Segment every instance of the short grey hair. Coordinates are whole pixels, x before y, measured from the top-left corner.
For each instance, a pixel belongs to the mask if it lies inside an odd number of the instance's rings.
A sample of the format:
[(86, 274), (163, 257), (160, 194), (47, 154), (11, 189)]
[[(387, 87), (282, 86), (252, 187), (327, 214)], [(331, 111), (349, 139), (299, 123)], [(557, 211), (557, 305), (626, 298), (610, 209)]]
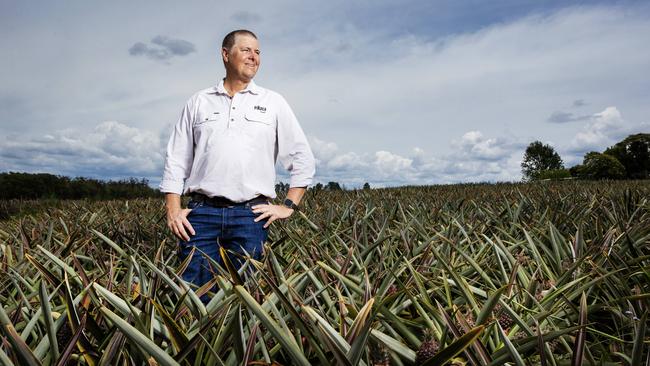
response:
[(252, 31), (244, 29), (239, 29), (241, 30), (236, 30), (232, 31), (225, 36), (222, 43), (222, 48), (224, 48), (228, 50), (228, 51), (232, 48), (235, 43), (235, 39), (237, 35), (247, 35), (257, 39), (257, 37)]

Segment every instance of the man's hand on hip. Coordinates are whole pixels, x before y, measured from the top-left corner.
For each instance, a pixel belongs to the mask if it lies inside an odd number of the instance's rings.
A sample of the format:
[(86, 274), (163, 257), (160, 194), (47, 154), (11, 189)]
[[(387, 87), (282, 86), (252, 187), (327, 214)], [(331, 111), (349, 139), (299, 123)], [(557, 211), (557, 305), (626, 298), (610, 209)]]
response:
[(174, 235), (180, 239), (186, 241), (190, 240), (189, 234), (195, 235), (195, 231), (187, 219), (188, 214), (193, 210), (189, 209), (181, 209), (181, 199), (179, 194), (167, 193), (165, 196), (165, 204), (167, 215), (167, 225)]
[(266, 219), (268, 219), (263, 228), (268, 228), (272, 222), (278, 219), (286, 219), (292, 214), (294, 210), (282, 205), (264, 204), (256, 205), (251, 207), (254, 213), (259, 214), (254, 221), (257, 222)]
[(180, 208), (176, 210), (167, 210), (167, 224), (169, 228), (175, 236), (182, 240), (187, 241), (191, 240), (188, 234), (195, 235), (195, 231), (190, 223), (187, 219), (188, 214), (193, 210), (189, 209), (182, 209)]

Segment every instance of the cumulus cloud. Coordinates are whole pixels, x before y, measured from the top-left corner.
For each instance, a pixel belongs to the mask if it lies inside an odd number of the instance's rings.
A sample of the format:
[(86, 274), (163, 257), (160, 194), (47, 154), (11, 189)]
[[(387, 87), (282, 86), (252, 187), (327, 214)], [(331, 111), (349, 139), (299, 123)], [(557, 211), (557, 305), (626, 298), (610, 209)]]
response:
[(180, 39), (172, 39), (168, 37), (159, 35), (152, 39), (152, 43), (160, 46), (168, 50), (171, 54), (183, 56), (196, 51), (194, 44), (188, 41)]
[(508, 156), (511, 151), (512, 144), (503, 139), (495, 138), (485, 138), (480, 131), (469, 131), (462, 136), (460, 140), (452, 142), (452, 146), (456, 147), (461, 157), (468, 160), (493, 161), (500, 160)]
[(332, 159), (337, 153), (338, 147), (335, 143), (331, 142), (327, 142), (319, 139), (315, 137), (310, 137), (309, 140), (312, 151), (317, 161), (328, 161)]
[(337, 145), (314, 137), (310, 138), (312, 149), (317, 160), (317, 180), (324, 183), (330, 181), (340, 181), (356, 187), (368, 182), (377, 187), (410, 184), (428, 184), (479, 181), (504, 181), (520, 179), (519, 166), (524, 147), (522, 143), (501, 138), (485, 137), (481, 131), (470, 131), (450, 143), (451, 152), (437, 157), (416, 146), (406, 156), (387, 150), (380, 150), (373, 153), (362, 153), (351, 151), (341, 151)]
[[(89, 30), (56, 35), (53, 17), (17, 23), (16, 31), (1, 39), (2, 48), (13, 50), (0, 60), (0, 68), (11, 70), (0, 86), (0, 133), (42, 137), (19, 139), (23, 146), (2, 149), (4, 156), (15, 155), (14, 160), (0, 159), (0, 164), (20, 171), (33, 168), (21, 164), (20, 155), (41, 149), (45, 160), (48, 146), (56, 154), (77, 159), (74, 141), (88, 135), (75, 132), (59, 132), (43, 138), (41, 129), (59, 130), (97, 116), (111, 116), (121, 121), (133, 121), (161, 135), (170, 133), (166, 123), (173, 121), (186, 97), (221, 76), (221, 64), (214, 56), (215, 40), (239, 23), (255, 23), (255, 30), (263, 40), (263, 65), (256, 81), (282, 93), (294, 109), (306, 133), (328, 139), (311, 143), (319, 163), (317, 179), (353, 185), (367, 181), (393, 185), (518, 179), (524, 144), (534, 140), (553, 141), (563, 158), (580, 154), (587, 148), (601, 151), (637, 125), (622, 121), (624, 128), (618, 132), (610, 122), (597, 122), (593, 114), (614, 103), (629, 121), (639, 121), (650, 114), (646, 86), (649, 82), (650, 49), (644, 34), (650, 33), (649, 7), (638, 2), (579, 6), (527, 7), (528, 11), (495, 19), (493, 14), (481, 15), (481, 22), (470, 27), (456, 22), (453, 30), (440, 28), (436, 16), (459, 16), (452, 14), (417, 12), (403, 18), (387, 14), (368, 22), (353, 22), (350, 9), (374, 9), (376, 15), (386, 9), (383, 5), (353, 5), (324, 2), (308, 5), (294, 1), (258, 4), (253, 12), (240, 12), (237, 4), (221, 4), (213, 11), (191, 6), (181, 18), (174, 7), (160, 5), (160, 17), (140, 19), (150, 6), (140, 4), (141, 13), (110, 6), (106, 11), (83, 14), (85, 23), (124, 21), (119, 30), (106, 26), (76, 28)], [(195, 44), (160, 36), (153, 39), (131, 38), (143, 29), (183, 29)], [(191, 67), (169, 67), (165, 73), (132, 61), (134, 56), (165, 62), (193, 55)], [(117, 58), (111, 51), (124, 46), (124, 39), (141, 40)], [(43, 85), (60, 85), (67, 93), (42, 93)], [(86, 157), (112, 155), (108, 147), (99, 151), (83, 150)], [(126, 91), (121, 98), (107, 98), (109, 90)], [(37, 49), (28, 46), (36, 40), (47, 40)], [(32, 159), (26, 162), (43, 167), (43, 162)], [(41, 54), (57, 54), (57, 58), (43, 58)], [(75, 171), (91, 169), (88, 163)], [(88, 88), (89, 79), (98, 87)]]
[(180, 39), (174, 39), (166, 36), (158, 35), (151, 40), (149, 45), (142, 42), (137, 42), (129, 48), (128, 53), (133, 56), (144, 56), (154, 60), (164, 61), (170, 59), (175, 56), (185, 56), (191, 53), (196, 52), (196, 48), (194, 44), (188, 41)]
[(568, 144), (560, 148), (561, 154), (566, 163), (571, 164), (579, 163), (582, 159), (585, 153), (592, 151), (602, 151), (620, 141), (629, 135), (650, 130), (650, 123), (634, 123), (625, 120), (618, 108), (614, 106), (610, 106), (601, 111), (590, 116), (588, 122), (576, 133)]
[(0, 142), (0, 170), (9, 171), (53, 172), (73, 176), (86, 176), (107, 178), (136, 177), (158, 178), (161, 174), (163, 161), (161, 140), (157, 134), (136, 128), (114, 121), (107, 121), (99, 124), (90, 132), (85, 134), (75, 130), (65, 130), (29, 139), (11, 139)]
[[(367, 158), (364, 156), (359, 155), (354, 152), (349, 152), (334, 156), (331, 160), (327, 161), (325, 167), (333, 171), (337, 171), (341, 172), (346, 171), (352, 171), (367, 168), (368, 165)], [(362, 171), (359, 171), (360, 174), (363, 174)]]
[[(352, 151), (341, 151), (335, 143), (322, 140), (316, 137), (309, 137), (311, 147), (317, 162), (317, 180), (324, 183), (331, 181), (341, 181), (348, 185), (359, 186), (365, 182), (372, 182), (375, 186), (403, 184), (409, 181), (415, 171), (411, 165), (413, 160), (387, 151), (378, 151), (374, 153), (359, 153)], [(283, 172), (280, 171), (282, 180)]]
[(375, 154), (373, 163), (380, 175), (384, 177), (388, 178), (411, 172), (412, 168), (412, 159), (406, 158), (396, 154), (386, 151), (377, 151)]
[(502, 137), (487, 137), (479, 130), (465, 132), (459, 140), (453, 140), (451, 144), (451, 152), (443, 156), (440, 160), (444, 162), (441, 172), (445, 178), (445, 181), (452, 182), (460, 181), (464, 182), (477, 181), (511, 181), (520, 179), (520, 163), (525, 144), (517, 139), (510, 139)]
[(598, 151), (623, 138), (634, 128), (624, 121), (620, 112), (616, 107), (610, 106), (604, 110), (589, 117), (589, 122), (575, 135), (570, 144), (570, 151), (582, 153), (594, 150)]
[(582, 99), (577, 99), (576, 101), (575, 99), (572, 105), (573, 107), (578, 108), (576, 107), (581, 107), (587, 105), (587, 103)]
[[(318, 42), (296, 42), (297, 51), (285, 56), (300, 60), (282, 62), (289, 70), (275, 81), (291, 92), (287, 97), (303, 120), (310, 122), (304, 129), (316, 135), (325, 135), (343, 149), (372, 153), (379, 150), (402, 151), (409, 146), (425, 147), (439, 156), (445, 154), (452, 139), (457, 139), (468, 131), (481, 130), (495, 139), (507, 137), (511, 140), (550, 140), (566, 145), (591, 116), (581, 110), (589, 103), (603, 108), (615, 100), (625, 100), (627, 113), (638, 116), (647, 115), (648, 107), (639, 102), (645, 99), (638, 80), (648, 80), (647, 69), (650, 53), (638, 31), (650, 29), (648, 20), (615, 7), (573, 7), (492, 25), (474, 32), (455, 34), (442, 38), (429, 38), (416, 34), (402, 34), (388, 40), (349, 27), (323, 34)], [(497, 142), (485, 141), (468, 153), (484, 158), (501, 157)], [(342, 38), (352, 45), (355, 52), (338, 54), (332, 51)], [(322, 102), (332, 98), (338, 101), (335, 106)], [(559, 125), (549, 129), (548, 121)]]
[(585, 120), (589, 119), (592, 116), (588, 115), (583, 115), (579, 116), (568, 112), (556, 111), (551, 114), (547, 120), (548, 122), (557, 123), (562, 123), (578, 121)]

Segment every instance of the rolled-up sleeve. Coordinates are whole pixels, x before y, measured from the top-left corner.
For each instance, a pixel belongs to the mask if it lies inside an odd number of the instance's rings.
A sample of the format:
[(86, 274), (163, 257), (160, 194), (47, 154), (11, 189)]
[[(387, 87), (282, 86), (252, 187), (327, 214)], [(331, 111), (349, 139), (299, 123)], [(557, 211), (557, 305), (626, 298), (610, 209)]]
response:
[(190, 99), (184, 107), (180, 117), (173, 130), (168, 143), (166, 151), (165, 165), (162, 180), (159, 186), (161, 192), (170, 193), (182, 194), (184, 189), (184, 184), (190, 173), (192, 165), (194, 152), (193, 144), (193, 129), (192, 131), (194, 109), (192, 99)]
[(287, 102), (283, 97), (279, 96), (278, 106), (279, 105), (277, 117), (277, 158), (286, 170), (290, 171), (290, 187), (306, 187), (312, 184), (313, 179), (315, 172), (315, 160), (307, 139), (299, 124), (297, 119)]

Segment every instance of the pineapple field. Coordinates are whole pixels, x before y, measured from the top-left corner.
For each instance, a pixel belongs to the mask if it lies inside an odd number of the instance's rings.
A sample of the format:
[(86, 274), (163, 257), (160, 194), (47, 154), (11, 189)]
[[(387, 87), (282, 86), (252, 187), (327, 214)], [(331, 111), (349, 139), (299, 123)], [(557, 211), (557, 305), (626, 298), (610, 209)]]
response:
[[(215, 264), (213, 281), (200, 288), (189, 287), (180, 277), (188, 262), (178, 262), (177, 243), (166, 227), (162, 198), (107, 201), (60, 201), (55, 205), (44, 205), (0, 222), (0, 364), (5, 365), (563, 365), (650, 365), (650, 333), (647, 329), (650, 300), (650, 181), (587, 182), (565, 181), (518, 184), (477, 184), (342, 191), (309, 190), (304, 199), (304, 209), (287, 220), (273, 223), (262, 261), (250, 260), (237, 272), (226, 259), (226, 269)], [(207, 292), (208, 303), (199, 300)]]

